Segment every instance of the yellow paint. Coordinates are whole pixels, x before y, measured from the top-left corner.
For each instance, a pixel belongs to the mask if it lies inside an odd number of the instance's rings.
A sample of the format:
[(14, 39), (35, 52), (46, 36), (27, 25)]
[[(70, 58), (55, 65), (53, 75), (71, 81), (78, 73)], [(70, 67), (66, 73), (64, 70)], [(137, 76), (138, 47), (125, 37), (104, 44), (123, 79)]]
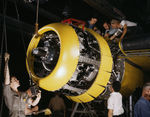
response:
[(69, 81), (76, 69), (77, 63), (78, 65), (79, 53), (79, 44), (78, 37), (76, 33), (72, 27), (66, 24), (59, 23), (55, 23), (53, 24), (47, 25), (40, 29), (38, 32), (40, 35), (48, 31), (53, 31), (59, 36), (60, 42), (60, 53), (57, 64), (52, 72), (47, 76), (43, 78), (40, 78), (34, 74), (33, 67), (34, 69), (33, 63), (34, 59), (32, 55), (31, 54), (32, 50), (37, 47), (38, 43), (39, 43), (40, 37), (38, 38), (33, 37), (29, 45), (27, 52), (27, 57), (29, 65), (29, 68), (27, 64), (27, 69), (29, 73), (31, 70), (32, 75), (32, 79), (37, 82), (38, 82), (39, 86), (44, 89), (50, 91), (54, 91), (59, 89), (63, 86)]
[(125, 70), (123, 78), (121, 85), (121, 90), (120, 92), (125, 96), (129, 96), (132, 92), (133, 94), (133, 92), (137, 87), (142, 86), (143, 82), (143, 72), (139, 69), (133, 66), (126, 62), (125, 63)]
[(144, 70), (150, 71), (150, 56), (132, 56), (130, 57), (130, 56), (126, 58), (133, 62), (139, 66)]

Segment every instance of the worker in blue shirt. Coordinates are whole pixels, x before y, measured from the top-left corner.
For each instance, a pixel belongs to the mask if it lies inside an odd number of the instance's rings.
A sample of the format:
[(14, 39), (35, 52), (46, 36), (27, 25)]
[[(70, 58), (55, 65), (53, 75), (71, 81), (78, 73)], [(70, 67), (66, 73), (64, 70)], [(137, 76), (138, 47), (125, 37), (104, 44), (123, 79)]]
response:
[(143, 86), (142, 95), (135, 105), (134, 110), (134, 117), (150, 117), (150, 83), (147, 83)]

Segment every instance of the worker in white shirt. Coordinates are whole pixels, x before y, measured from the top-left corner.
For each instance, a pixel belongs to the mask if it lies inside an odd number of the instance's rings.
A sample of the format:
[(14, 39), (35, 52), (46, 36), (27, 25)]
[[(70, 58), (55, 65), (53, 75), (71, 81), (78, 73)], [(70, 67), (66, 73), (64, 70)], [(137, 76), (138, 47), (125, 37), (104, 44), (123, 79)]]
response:
[(119, 91), (121, 87), (121, 85), (119, 81), (114, 81), (112, 85), (111, 84), (110, 89), (111, 93), (109, 98), (108, 99), (107, 103), (108, 113), (108, 117), (123, 117), (124, 110), (123, 107), (122, 100), (122, 96), (119, 92)]
[(111, 25), (113, 27), (118, 28), (118, 31), (111, 37), (109, 38), (112, 40), (118, 36), (120, 35), (119, 40), (123, 39), (127, 33), (128, 32), (129, 34), (129, 32), (133, 33), (137, 31), (135, 30), (139, 29), (137, 27), (137, 23), (132, 22), (127, 20), (122, 20), (121, 22), (117, 20), (113, 19), (112, 18)]

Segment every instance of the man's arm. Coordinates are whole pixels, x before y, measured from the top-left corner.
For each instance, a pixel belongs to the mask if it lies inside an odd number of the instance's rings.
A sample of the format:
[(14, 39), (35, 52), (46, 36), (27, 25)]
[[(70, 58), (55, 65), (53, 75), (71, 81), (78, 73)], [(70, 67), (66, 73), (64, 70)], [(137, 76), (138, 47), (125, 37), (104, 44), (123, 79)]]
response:
[(34, 100), (30, 98), (29, 102), (27, 102), (33, 106), (36, 106), (39, 102), (41, 98), (41, 92), (40, 92), (35, 96), (37, 96), (35, 100)]
[(127, 32), (127, 24), (125, 24), (123, 28), (123, 30), (122, 34), (120, 38), (120, 40), (124, 38), (124, 37)]
[(38, 111), (38, 106), (36, 106), (32, 108), (28, 108), (28, 104), (26, 104), (25, 111), (25, 115), (31, 115)]
[(108, 111), (108, 117), (113, 117), (113, 111), (114, 110), (110, 109)]
[(10, 76), (8, 64), (9, 58), (10, 55), (7, 53), (5, 53), (5, 57), (3, 58), (5, 58), (5, 62), (4, 75), (5, 80), (4, 81), (5, 86), (6, 85), (10, 84)]
[(104, 38), (109, 38), (109, 33), (106, 33), (104, 36)]
[(118, 29), (110, 38), (110, 40), (113, 40), (114, 39), (121, 34), (122, 34), (122, 30)]
[(116, 36), (115, 34), (109, 38), (111, 39), (109, 40), (112, 40), (117, 37)]
[(4, 57), (5, 61), (4, 74), (4, 79), (5, 77), (4, 82), (3, 92), (5, 103), (9, 110), (11, 109), (13, 101), (14, 101), (13, 98), (13, 93), (11, 89), (9, 83), (10, 85), (10, 77), (8, 64), (9, 58), (10, 55), (7, 53), (6, 52)]

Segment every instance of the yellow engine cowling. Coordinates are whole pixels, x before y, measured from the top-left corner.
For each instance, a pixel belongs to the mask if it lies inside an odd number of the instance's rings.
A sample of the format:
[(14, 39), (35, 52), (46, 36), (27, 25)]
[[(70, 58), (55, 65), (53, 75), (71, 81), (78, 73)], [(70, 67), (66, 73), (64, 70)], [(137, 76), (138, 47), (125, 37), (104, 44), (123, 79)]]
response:
[[(28, 47), (27, 54), (26, 64), (29, 74), (31, 74), (33, 81), (39, 85), (39, 87), (49, 91), (60, 91), (66, 95), (70, 99), (76, 102), (88, 102), (93, 100), (99, 96), (104, 96), (105, 99), (105, 93), (110, 91), (107, 90), (109, 83), (116, 79), (112, 78), (113, 69), (115, 68), (115, 64), (113, 64), (113, 59), (110, 48), (109, 49), (108, 43), (104, 40), (102, 36), (90, 29), (83, 30), (77, 27), (62, 23), (55, 23), (44, 26), (38, 32), (40, 36), (36, 37), (34, 35)], [(118, 80), (122, 82), (122, 87), (121, 92), (125, 95), (131, 94), (135, 89), (137, 87), (141, 85), (142, 81), (142, 72), (124, 60), (120, 63), (124, 66), (122, 70), (122, 74)], [(71, 83), (77, 83), (75, 85)], [(41, 52), (43, 54), (38, 54)], [(133, 72), (135, 73), (133, 76)], [(57, 56), (54, 55), (57, 54)]]

